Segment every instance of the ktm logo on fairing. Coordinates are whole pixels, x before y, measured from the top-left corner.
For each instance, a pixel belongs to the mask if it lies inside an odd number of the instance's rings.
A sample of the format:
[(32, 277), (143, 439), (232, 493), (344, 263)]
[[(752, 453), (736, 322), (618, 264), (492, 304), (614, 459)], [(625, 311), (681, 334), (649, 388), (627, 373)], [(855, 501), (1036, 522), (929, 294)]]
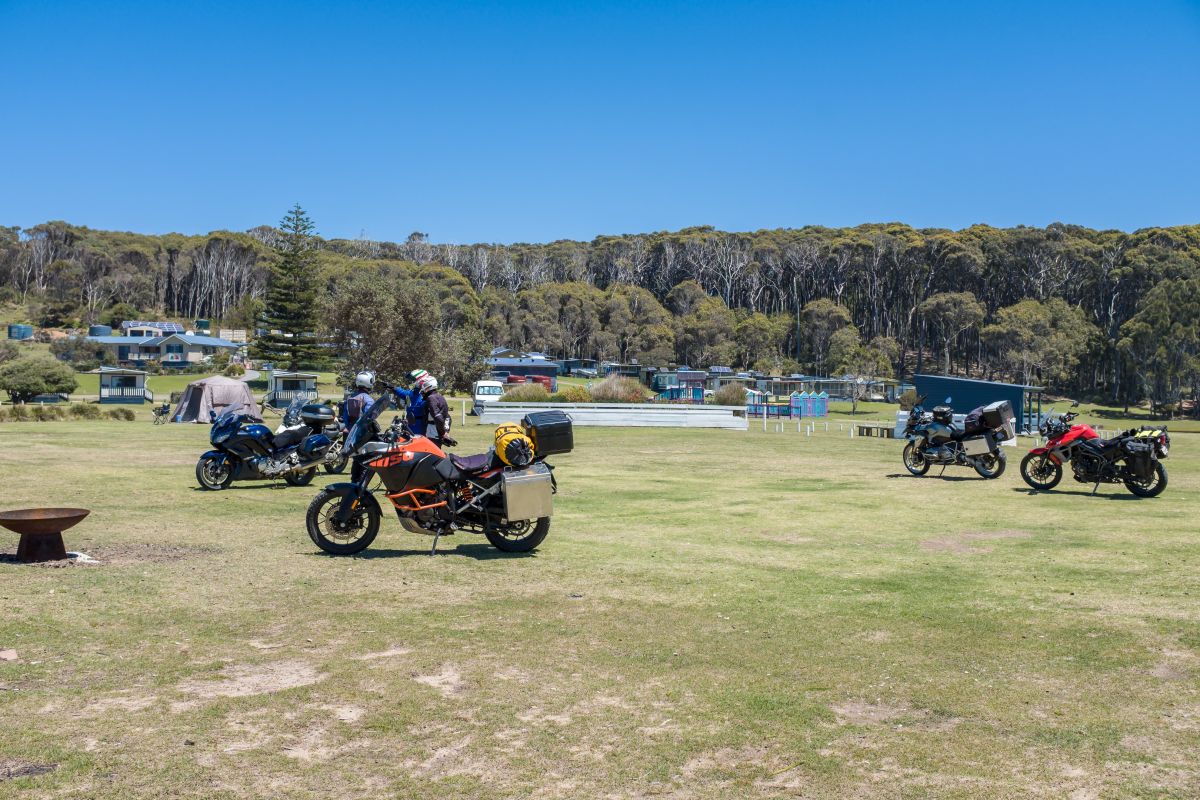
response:
[(369, 462), (368, 466), (374, 469), (382, 469), (399, 465), (403, 462), (407, 462), (412, 460), (414, 456), (411, 452), (399, 452), (386, 455), (376, 460)]

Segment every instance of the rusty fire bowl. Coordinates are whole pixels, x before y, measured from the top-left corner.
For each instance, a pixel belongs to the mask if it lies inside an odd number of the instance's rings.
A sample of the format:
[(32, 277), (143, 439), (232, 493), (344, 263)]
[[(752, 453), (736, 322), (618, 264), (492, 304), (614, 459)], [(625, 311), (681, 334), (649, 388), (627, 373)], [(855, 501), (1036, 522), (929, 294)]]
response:
[(38, 508), (6, 511), (0, 512), (0, 525), (19, 534), (45, 535), (59, 533), (79, 523), (91, 512), (87, 509), (71, 508)]

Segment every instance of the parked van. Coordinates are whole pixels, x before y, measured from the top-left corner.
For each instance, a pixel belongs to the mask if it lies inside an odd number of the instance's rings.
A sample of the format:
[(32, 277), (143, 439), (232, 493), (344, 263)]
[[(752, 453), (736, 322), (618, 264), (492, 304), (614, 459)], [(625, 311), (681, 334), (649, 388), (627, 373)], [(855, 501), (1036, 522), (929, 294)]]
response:
[(500, 399), (504, 392), (504, 384), (498, 381), (492, 380), (481, 380), (474, 383), (472, 387), (473, 405), (471, 414), (478, 415), (479, 409), (483, 404), (490, 402), (494, 402)]

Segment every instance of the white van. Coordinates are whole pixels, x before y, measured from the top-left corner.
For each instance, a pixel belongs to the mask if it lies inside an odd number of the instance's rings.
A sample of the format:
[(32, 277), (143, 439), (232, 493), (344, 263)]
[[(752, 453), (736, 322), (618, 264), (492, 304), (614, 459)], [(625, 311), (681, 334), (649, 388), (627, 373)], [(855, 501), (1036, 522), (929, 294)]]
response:
[(498, 381), (488, 380), (481, 380), (474, 383), (472, 387), (473, 405), (472, 414), (478, 415), (480, 407), (489, 402), (494, 402), (500, 399), (504, 392), (504, 384)]

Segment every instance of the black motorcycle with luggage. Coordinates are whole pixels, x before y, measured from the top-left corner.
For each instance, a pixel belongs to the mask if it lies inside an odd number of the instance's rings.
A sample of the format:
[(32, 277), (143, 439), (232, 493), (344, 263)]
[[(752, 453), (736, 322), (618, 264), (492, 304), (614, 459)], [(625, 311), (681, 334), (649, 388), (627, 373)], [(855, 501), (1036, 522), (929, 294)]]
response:
[(1004, 473), (1007, 458), (1001, 447), (1003, 442), (1015, 439), (1015, 423), (1010, 402), (999, 401), (974, 410), (967, 418), (963, 427), (954, 425), (950, 398), (945, 399), (946, 405), (935, 406), (930, 412), (923, 408), (923, 395), (910, 412), (903, 435), (907, 442), (902, 453), (903, 466), (914, 476), (924, 476), (934, 465), (972, 467), (982, 478), (995, 479)]

